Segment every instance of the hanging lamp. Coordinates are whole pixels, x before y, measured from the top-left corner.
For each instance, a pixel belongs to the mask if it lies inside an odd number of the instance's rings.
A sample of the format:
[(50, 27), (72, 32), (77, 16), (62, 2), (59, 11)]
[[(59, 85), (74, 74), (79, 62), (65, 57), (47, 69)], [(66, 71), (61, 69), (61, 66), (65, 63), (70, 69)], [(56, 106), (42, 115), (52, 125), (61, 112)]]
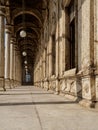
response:
[[(22, 20), (23, 24), (23, 28), (25, 28), (25, 17), (24, 13), (25, 9), (25, 0), (22, 0), (22, 4), (23, 14)], [(20, 37), (25, 38), (26, 36), (27, 35), (25, 30), (21, 30), (20, 33)]]

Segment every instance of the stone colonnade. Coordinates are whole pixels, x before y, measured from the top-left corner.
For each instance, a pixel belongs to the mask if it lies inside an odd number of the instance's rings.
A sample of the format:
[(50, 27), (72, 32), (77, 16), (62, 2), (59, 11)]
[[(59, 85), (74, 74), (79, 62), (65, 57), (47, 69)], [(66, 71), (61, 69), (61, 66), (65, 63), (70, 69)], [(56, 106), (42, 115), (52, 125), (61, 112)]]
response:
[(6, 90), (8, 88), (12, 88), (16, 86), (21, 84), (21, 61), (19, 53), (16, 51), (15, 46), (16, 42), (14, 37), (13, 36), (13, 31), (12, 31), (13, 26), (11, 26), (8, 22), (7, 24), (5, 13), (6, 15), (5, 10), (6, 12), (5, 7), (6, 6), (1, 6), (0, 4), (0, 90)]
[[(82, 99), (80, 103), (88, 105), (92, 105), (93, 101), (98, 101), (98, 64), (97, 66), (98, 59), (98, 49), (97, 45), (98, 39), (98, 0), (92, 1), (87, 0), (83, 1), (79, 0), (75, 0), (74, 3), (70, 0), (54, 0), (50, 1), (49, 6), (49, 10), (50, 14), (46, 14), (50, 17), (47, 17), (45, 22), (44, 25), (44, 30), (45, 36), (43, 42), (44, 40), (45, 45), (42, 52), (39, 57), (39, 60), (36, 62), (34, 72), (34, 79), (35, 85), (46, 89), (51, 89), (57, 94), (61, 93), (64, 95), (71, 95)], [(70, 32), (71, 34), (71, 29), (74, 29), (75, 33), (76, 34), (72, 34), (74, 37), (75, 45), (71, 45), (71, 39)], [(55, 44), (55, 48), (53, 48), (53, 44)], [(46, 35), (48, 35), (48, 37), (46, 40)], [(43, 74), (45, 76), (42, 76), (42, 72)], [(40, 62), (40, 60), (42, 61), (44, 62)], [(74, 61), (70, 61), (73, 60), (74, 58)], [(45, 29), (48, 28), (47, 30)]]

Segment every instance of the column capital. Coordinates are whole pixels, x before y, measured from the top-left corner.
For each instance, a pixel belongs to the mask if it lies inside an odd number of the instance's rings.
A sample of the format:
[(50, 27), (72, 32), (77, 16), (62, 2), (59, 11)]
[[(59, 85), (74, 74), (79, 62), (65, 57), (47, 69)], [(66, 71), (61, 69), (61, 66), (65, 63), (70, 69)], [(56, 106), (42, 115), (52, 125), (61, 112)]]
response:
[(0, 4), (0, 16), (2, 16), (6, 17), (6, 12), (5, 14), (6, 9), (5, 11), (5, 6), (1, 6)]
[(16, 43), (16, 37), (11, 37), (10, 43), (12, 44)]
[(68, 7), (71, 1), (72, 0), (63, 0), (63, 5), (64, 7)]
[(6, 24), (5, 27), (5, 31), (6, 33), (10, 33), (11, 35), (12, 31), (12, 26), (10, 24)]

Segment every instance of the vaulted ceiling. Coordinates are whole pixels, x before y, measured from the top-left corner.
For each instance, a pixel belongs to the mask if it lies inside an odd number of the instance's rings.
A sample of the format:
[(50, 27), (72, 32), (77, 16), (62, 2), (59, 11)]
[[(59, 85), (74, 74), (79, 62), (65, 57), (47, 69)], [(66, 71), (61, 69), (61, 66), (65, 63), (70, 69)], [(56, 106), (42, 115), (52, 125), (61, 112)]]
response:
[[(27, 59), (29, 64), (33, 66), (34, 64), (37, 52), (38, 52), (39, 46), (41, 43), (41, 33), (43, 26), (44, 18), (46, 7), (46, 1), (48, 0), (9, 0), (8, 8), (9, 6), (10, 8), (10, 22), (14, 27), (14, 35), (16, 36), (18, 49), (21, 53), (22, 60), (22, 63), (24, 63), (24, 57), (22, 56), (22, 52), (24, 52), (24, 50), (27, 54)], [(22, 37), (21, 38), (20, 33), (23, 29), (26, 33), (26, 37)]]

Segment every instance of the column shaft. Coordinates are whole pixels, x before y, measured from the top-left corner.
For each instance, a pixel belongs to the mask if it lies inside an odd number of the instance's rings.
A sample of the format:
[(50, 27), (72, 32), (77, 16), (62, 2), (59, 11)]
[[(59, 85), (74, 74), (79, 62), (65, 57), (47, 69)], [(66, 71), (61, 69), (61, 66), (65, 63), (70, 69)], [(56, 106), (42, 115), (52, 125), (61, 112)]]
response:
[(11, 42), (10, 47), (10, 75), (11, 83), (11, 87), (14, 87), (14, 80), (13, 82), (14, 76), (14, 46)]
[[(49, 54), (48, 52), (49, 58), (49, 76), (52, 76), (52, 68), (53, 70), (52, 61), (52, 37), (50, 36), (49, 49)], [(53, 44), (55, 44), (54, 42)]]
[(98, 0), (95, 0), (94, 6), (95, 10), (94, 15), (95, 22), (94, 29), (94, 42), (95, 40), (94, 45), (94, 49), (95, 55), (94, 53), (95, 57), (94, 55), (94, 61), (96, 65), (96, 78), (95, 82), (96, 92), (96, 101), (98, 101)]
[(4, 21), (5, 17), (3, 13), (2, 9), (0, 9), (0, 87), (1, 91), (3, 88), (5, 91), (4, 82), (4, 29), (5, 31), (4, 26)]
[[(61, 76), (62, 75), (62, 57), (63, 57), (63, 54), (62, 54), (62, 17), (61, 16), (62, 16), (61, 0), (58, 3), (59, 4), (58, 16), (59, 16), (59, 19), (58, 19), (58, 26), (60, 27), (58, 29), (60, 30), (58, 31), (59, 34), (58, 34), (59, 36), (58, 36), (58, 40), (59, 40), (59, 74)], [(61, 17), (61, 18), (60, 18)]]
[(6, 29), (5, 42), (5, 86), (6, 88), (10, 88), (10, 34), (11, 36), (10, 31), (7, 27)]

